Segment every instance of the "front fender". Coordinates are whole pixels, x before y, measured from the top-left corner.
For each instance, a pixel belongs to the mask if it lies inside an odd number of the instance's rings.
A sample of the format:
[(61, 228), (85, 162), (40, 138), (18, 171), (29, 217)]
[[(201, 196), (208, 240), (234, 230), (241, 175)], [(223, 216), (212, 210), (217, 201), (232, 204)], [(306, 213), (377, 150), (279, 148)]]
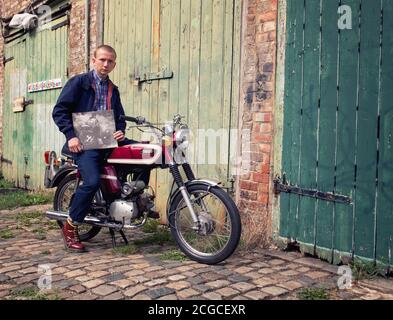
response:
[(65, 177), (72, 173), (76, 173), (77, 171), (77, 167), (75, 166), (68, 166), (70, 167), (61, 168), (60, 170), (55, 176), (52, 180), (50, 184), (49, 188), (56, 188)]
[[(187, 188), (193, 185), (201, 184), (212, 188), (217, 187), (219, 187), (220, 183), (208, 180), (202, 179), (198, 180), (187, 181), (185, 184), (186, 188)], [(178, 189), (177, 189), (169, 196), (168, 203), (166, 211), (167, 209), (167, 217), (169, 217), (169, 212), (171, 204), (175, 198), (181, 191)]]

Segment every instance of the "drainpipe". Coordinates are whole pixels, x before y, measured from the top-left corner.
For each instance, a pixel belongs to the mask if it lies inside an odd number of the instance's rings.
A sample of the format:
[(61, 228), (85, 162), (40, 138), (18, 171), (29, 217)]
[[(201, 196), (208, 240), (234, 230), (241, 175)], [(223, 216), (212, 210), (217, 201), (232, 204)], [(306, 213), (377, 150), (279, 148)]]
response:
[(85, 64), (86, 72), (90, 72), (90, 0), (85, 0)]
[(104, 31), (103, 33), (104, 27), (104, 2), (103, 0), (99, 0), (97, 6), (97, 21), (98, 25), (97, 30), (98, 34), (97, 35), (97, 45), (101, 45), (104, 44)]

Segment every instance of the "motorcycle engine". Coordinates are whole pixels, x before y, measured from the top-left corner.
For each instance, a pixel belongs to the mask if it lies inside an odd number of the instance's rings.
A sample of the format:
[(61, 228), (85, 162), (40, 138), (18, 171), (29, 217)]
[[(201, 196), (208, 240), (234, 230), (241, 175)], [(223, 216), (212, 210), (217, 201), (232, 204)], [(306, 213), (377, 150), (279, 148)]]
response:
[(131, 182), (127, 182), (122, 185), (121, 192), (121, 199), (114, 201), (110, 206), (109, 211), (109, 215), (114, 221), (123, 223), (123, 221), (127, 224), (131, 224), (135, 220), (141, 217), (141, 215), (154, 207), (154, 200), (155, 196), (149, 194), (143, 191), (147, 187), (143, 181), (133, 181)]
[(137, 219), (139, 216), (139, 211), (136, 202), (132, 201), (119, 200), (115, 200), (111, 205), (109, 209), (109, 216), (115, 221), (123, 223), (124, 220), (124, 222), (129, 224), (133, 220)]

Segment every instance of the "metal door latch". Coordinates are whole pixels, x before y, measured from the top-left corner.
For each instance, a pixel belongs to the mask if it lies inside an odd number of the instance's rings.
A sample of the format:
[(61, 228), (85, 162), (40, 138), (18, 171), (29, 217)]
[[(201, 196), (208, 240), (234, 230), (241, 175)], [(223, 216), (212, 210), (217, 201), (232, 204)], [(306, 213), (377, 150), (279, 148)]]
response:
[(18, 97), (20, 98), (16, 98), (13, 102), (14, 105), (13, 110), (14, 113), (24, 112), (26, 107), (27, 106), (32, 104), (35, 102), (32, 100), (26, 100), (25, 97)]
[(167, 79), (172, 79), (174, 75), (174, 73), (165, 69), (164, 69), (159, 72), (153, 73), (155, 72), (147, 73), (143, 74), (142, 76), (138, 75), (135, 76), (133, 81), (135, 86), (139, 86), (143, 83), (145, 82), (150, 84), (154, 81), (162, 80)]
[(274, 178), (274, 194), (278, 195), (283, 192), (283, 193), (296, 194), (302, 196), (309, 197), (326, 201), (347, 204), (351, 204), (352, 200), (350, 197), (333, 193), (326, 192), (322, 192), (317, 190), (306, 189), (295, 186), (292, 186), (288, 183), (287, 183), (285, 175), (282, 181), (280, 177)]

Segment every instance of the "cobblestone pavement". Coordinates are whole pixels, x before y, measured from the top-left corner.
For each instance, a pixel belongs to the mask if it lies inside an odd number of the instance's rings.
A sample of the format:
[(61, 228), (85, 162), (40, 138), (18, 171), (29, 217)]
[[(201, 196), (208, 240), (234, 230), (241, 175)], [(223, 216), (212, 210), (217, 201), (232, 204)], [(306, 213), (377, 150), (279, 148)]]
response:
[[(0, 212), (0, 299), (31, 299), (114, 300), (128, 299), (139, 300), (173, 300), (177, 299), (220, 300), (250, 300), (277, 299), (294, 300), (299, 299), (299, 292), (304, 292), (308, 288), (311, 295), (323, 288), (323, 292), (328, 293), (331, 299), (344, 300), (361, 299), (368, 300), (393, 298), (393, 279), (381, 279), (357, 282), (351, 289), (339, 290), (337, 284), (339, 279), (338, 268), (313, 258), (308, 258), (297, 252), (257, 249), (247, 253), (239, 251), (224, 263), (216, 266), (208, 266), (189, 261), (171, 261), (163, 260), (163, 254), (175, 248), (170, 245), (158, 246), (152, 243), (142, 248), (135, 254), (118, 254), (113, 250), (108, 231), (102, 232), (96, 239), (86, 244), (90, 252), (83, 254), (72, 254), (65, 251), (59, 230), (42, 217), (38, 218), (30, 212), (43, 212), (46, 208), (42, 206), (20, 210)], [(37, 294), (37, 285), (42, 281), (43, 271), (38, 269), (41, 265), (50, 265), (52, 274), (52, 290)], [(135, 234), (127, 233), (131, 241), (145, 236), (140, 232)]]

